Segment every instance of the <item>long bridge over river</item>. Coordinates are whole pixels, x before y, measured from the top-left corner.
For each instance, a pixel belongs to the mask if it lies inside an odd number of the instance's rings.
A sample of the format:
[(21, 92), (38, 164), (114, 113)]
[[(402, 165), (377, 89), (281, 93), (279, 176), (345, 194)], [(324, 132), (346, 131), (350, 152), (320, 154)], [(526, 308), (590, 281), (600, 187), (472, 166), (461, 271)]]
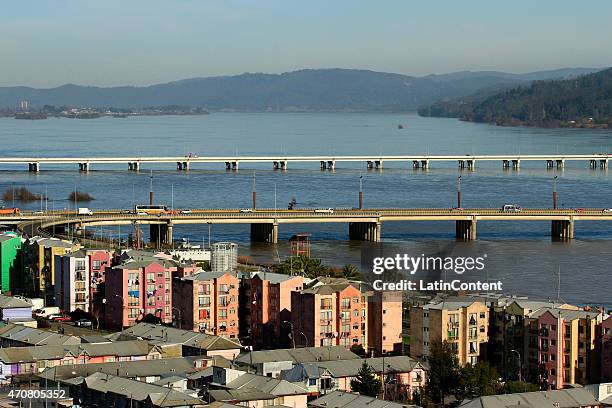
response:
[(53, 231), (70, 232), (78, 237), (88, 228), (99, 226), (126, 225), (149, 225), (151, 241), (166, 245), (171, 244), (173, 239), (173, 227), (179, 225), (202, 224), (250, 224), (250, 233), (252, 241), (278, 243), (278, 230), (283, 224), (300, 223), (348, 223), (348, 235), (350, 239), (376, 242), (380, 241), (382, 224), (389, 222), (411, 221), (455, 221), (455, 238), (463, 240), (475, 240), (477, 236), (477, 223), (482, 222), (505, 221), (515, 222), (528, 221), (545, 221), (551, 223), (551, 237), (556, 240), (572, 240), (574, 236), (575, 222), (601, 220), (612, 221), (612, 212), (607, 209), (524, 209), (519, 212), (504, 212), (498, 209), (485, 208), (461, 209), (427, 208), (419, 209), (396, 209), (340, 209), (323, 212), (308, 209), (292, 210), (260, 209), (247, 211), (235, 209), (198, 209), (166, 212), (156, 215), (129, 213), (124, 210), (99, 210), (90, 215), (79, 215), (74, 212), (60, 211), (46, 213), (34, 212), (0, 216), (0, 224), (14, 224), (21, 231), (31, 235), (52, 235)]
[(90, 170), (93, 165), (100, 165), (125, 164), (130, 171), (138, 171), (145, 164), (167, 163), (176, 164), (176, 170), (187, 171), (196, 163), (217, 163), (225, 165), (226, 170), (238, 170), (241, 164), (264, 163), (270, 163), (273, 169), (282, 170), (288, 169), (290, 162), (317, 162), (322, 170), (334, 170), (337, 163), (363, 163), (369, 169), (382, 169), (384, 163), (397, 162), (407, 163), (416, 169), (429, 169), (431, 164), (445, 162), (456, 163), (460, 169), (468, 168), (474, 171), (477, 162), (500, 162), (503, 168), (519, 170), (522, 162), (541, 162), (548, 168), (564, 168), (567, 162), (583, 162), (593, 168), (608, 169), (609, 154), (582, 154), (562, 155), (558, 154), (536, 155), (505, 154), (499, 155), (349, 155), (340, 156), (326, 155), (296, 156), (217, 156), (201, 157), (197, 156), (137, 157), (41, 157), (0, 157), (0, 164), (27, 164), (30, 172), (39, 172), (42, 165), (62, 165), (67, 164), (78, 165), (78, 169), (85, 172)]

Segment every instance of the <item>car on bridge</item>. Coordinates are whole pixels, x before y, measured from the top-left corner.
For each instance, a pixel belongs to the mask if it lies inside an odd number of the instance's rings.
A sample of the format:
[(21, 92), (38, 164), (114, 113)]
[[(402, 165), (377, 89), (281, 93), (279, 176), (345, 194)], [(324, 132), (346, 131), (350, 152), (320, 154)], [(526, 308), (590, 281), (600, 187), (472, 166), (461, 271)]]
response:
[(607, 213), (612, 213), (612, 208), (606, 208), (602, 210), (602, 212)]
[(333, 208), (318, 208), (313, 211), (316, 213), (322, 213), (329, 214), (333, 214), (334, 210)]
[(253, 209), (249, 208), (243, 208), (245, 209), (240, 209), (240, 213), (252, 213), (253, 211)]
[(519, 205), (513, 204), (506, 204), (502, 207), (501, 211), (505, 213), (513, 213), (520, 212), (523, 210), (522, 209)]

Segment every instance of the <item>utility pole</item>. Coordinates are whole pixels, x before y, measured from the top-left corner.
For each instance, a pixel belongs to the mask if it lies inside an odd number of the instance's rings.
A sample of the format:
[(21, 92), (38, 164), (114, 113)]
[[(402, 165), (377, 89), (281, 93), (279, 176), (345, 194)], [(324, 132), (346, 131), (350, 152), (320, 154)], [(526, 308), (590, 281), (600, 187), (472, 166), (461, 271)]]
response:
[(363, 207), (363, 177), (364, 176), (360, 175), (359, 180), (359, 209), (361, 210)]
[(153, 204), (153, 179), (152, 170), (151, 168), (150, 175), (150, 184), (149, 201), (149, 205), (152, 206)]
[(461, 208), (461, 175), (459, 175), (457, 179), (457, 208)]
[(255, 210), (256, 208), (256, 176), (255, 172), (253, 172), (252, 189), (252, 209)]
[(553, 209), (557, 209), (557, 186), (558, 176), (555, 175), (553, 181)]

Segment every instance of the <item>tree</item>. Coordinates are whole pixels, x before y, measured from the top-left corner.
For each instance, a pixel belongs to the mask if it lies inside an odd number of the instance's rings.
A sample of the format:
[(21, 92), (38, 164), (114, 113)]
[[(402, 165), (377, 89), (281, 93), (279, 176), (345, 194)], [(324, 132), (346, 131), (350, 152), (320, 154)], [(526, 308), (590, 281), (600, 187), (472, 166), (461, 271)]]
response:
[(381, 393), (382, 387), (381, 380), (377, 377), (372, 369), (365, 360), (364, 360), (356, 378), (351, 380), (351, 388), (353, 392), (357, 392), (362, 395), (373, 397), (377, 397)]
[(361, 278), (361, 274), (358, 268), (354, 265), (350, 264), (345, 264), (340, 273), (340, 275), (344, 278), (351, 280), (358, 280)]
[(477, 398), (481, 396), (492, 395), (496, 394), (499, 388), (499, 382), (498, 375), (495, 369), (485, 362), (480, 362), (475, 365), (468, 364), (460, 369), (459, 383), (456, 390), (455, 395), (458, 400)]
[(446, 397), (454, 393), (457, 388), (460, 375), (460, 369), (457, 356), (450, 343), (446, 341), (442, 343), (438, 342), (431, 343), (431, 347), (429, 360), (430, 370), (426, 391), (431, 400), (435, 402), (439, 402), (443, 403)]
[(521, 381), (509, 381), (504, 384), (500, 391), (500, 394), (509, 394), (516, 393), (531, 392), (540, 391), (540, 387), (536, 384), (528, 383)]
[(361, 357), (366, 357), (366, 351), (362, 345), (360, 344), (354, 344), (350, 347), (350, 351), (360, 356)]
[(323, 265), (320, 259), (309, 258), (301, 255), (299, 256), (291, 257), (287, 258), (279, 264), (274, 266), (273, 268), (275, 272), (285, 274), (291, 275), (303, 272), (308, 278), (314, 278), (327, 275), (329, 273), (329, 269)]

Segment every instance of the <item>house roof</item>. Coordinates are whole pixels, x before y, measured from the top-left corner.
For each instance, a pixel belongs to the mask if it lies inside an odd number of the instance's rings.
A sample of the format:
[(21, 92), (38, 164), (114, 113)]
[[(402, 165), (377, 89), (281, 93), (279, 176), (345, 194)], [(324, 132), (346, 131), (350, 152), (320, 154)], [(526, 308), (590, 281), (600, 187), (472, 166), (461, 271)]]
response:
[(311, 407), (324, 408), (406, 408), (417, 408), (416, 405), (401, 404), (389, 401), (376, 399), (376, 398), (360, 395), (355, 393), (351, 393), (340, 391), (333, 391), (317, 399), (312, 401), (307, 404)]
[(80, 344), (80, 338), (73, 336), (69, 336), (53, 332), (28, 327), (19, 325), (10, 324), (0, 329), (0, 338), (4, 339), (32, 345), (69, 345)]
[(595, 397), (587, 390), (583, 388), (577, 388), (573, 389), (569, 389), (523, 393), (486, 396), (469, 401), (465, 401), (459, 406), (462, 408), (512, 408), (516, 407), (527, 408), (576, 408), (584, 406), (596, 406), (599, 404)]
[(237, 339), (230, 339), (218, 336), (213, 336), (201, 333), (164, 326), (147, 323), (139, 323), (120, 333), (119, 337), (136, 338), (140, 338), (148, 340), (153, 343), (173, 343), (211, 351), (216, 350), (221, 350), (240, 349), (241, 345)]
[(257, 271), (258, 272), (253, 273), (252, 278), (257, 278), (261, 280), (266, 280), (273, 284), (281, 283), (286, 281), (292, 279), (299, 277), (300, 276), (289, 275), (277, 273)]
[(129, 378), (155, 376), (161, 376), (166, 374), (177, 375), (188, 375), (197, 372), (192, 358), (185, 357), (173, 358), (102, 363), (97, 363), (57, 366), (49, 368), (38, 376), (50, 379), (55, 378), (64, 380), (69, 378), (78, 377), (85, 377), (97, 372), (105, 373), (122, 377)]
[(235, 362), (249, 365), (281, 361), (292, 361), (296, 363), (335, 360), (340, 360), (359, 359), (359, 356), (351, 352), (342, 346), (326, 346), (322, 347), (311, 347), (291, 349), (282, 349), (254, 351), (246, 353), (238, 357)]
[(304, 394), (308, 392), (306, 389), (296, 384), (284, 380), (248, 373), (244, 373), (237, 378), (226, 384), (225, 387), (232, 389), (252, 389), (262, 391), (277, 396)]
[(153, 346), (146, 341), (139, 340), (114, 343), (87, 343), (75, 345), (50, 345), (40, 346), (0, 348), (0, 361), (6, 364), (25, 362), (33, 362), (41, 360), (49, 360), (60, 359), (68, 356), (72, 356), (76, 357), (85, 354), (91, 357), (110, 356), (117, 356), (122, 357), (147, 355)]
[(571, 310), (557, 308), (553, 308), (545, 307), (546, 308), (541, 308), (532, 312), (527, 315), (531, 318), (538, 318), (544, 314), (548, 312), (556, 317), (559, 316), (565, 320), (572, 320), (584, 318), (590, 318), (594, 319), (601, 315), (601, 313), (597, 311)]
[(357, 375), (362, 366), (364, 361), (376, 372), (383, 372), (383, 367), (385, 373), (407, 373), (420, 366), (420, 363), (416, 360), (407, 356), (392, 356), (388, 357), (380, 357), (363, 359), (317, 362), (318, 367), (324, 369), (331, 375), (336, 378), (345, 377), (353, 377)]
[(133, 400), (141, 401), (150, 400), (154, 405), (162, 407), (168, 407), (194, 405), (204, 405), (203, 401), (189, 395), (172, 389), (149, 383), (123, 378), (102, 373), (94, 373), (83, 380), (88, 389), (95, 390), (104, 393), (112, 393), (122, 395)]
[(22, 299), (15, 297), (10, 296), (0, 295), (0, 309), (15, 308), (32, 308), (32, 303)]
[(296, 365), (290, 369), (281, 371), (280, 378), (286, 380), (290, 382), (302, 382), (308, 379), (315, 379), (320, 377), (320, 371), (319, 367), (317, 363), (301, 363)]
[(273, 400), (277, 396), (255, 389), (247, 389), (243, 390), (233, 389), (217, 389), (215, 390), (209, 390), (208, 394), (211, 400), (218, 401), (232, 401), (241, 402), (261, 400)]

